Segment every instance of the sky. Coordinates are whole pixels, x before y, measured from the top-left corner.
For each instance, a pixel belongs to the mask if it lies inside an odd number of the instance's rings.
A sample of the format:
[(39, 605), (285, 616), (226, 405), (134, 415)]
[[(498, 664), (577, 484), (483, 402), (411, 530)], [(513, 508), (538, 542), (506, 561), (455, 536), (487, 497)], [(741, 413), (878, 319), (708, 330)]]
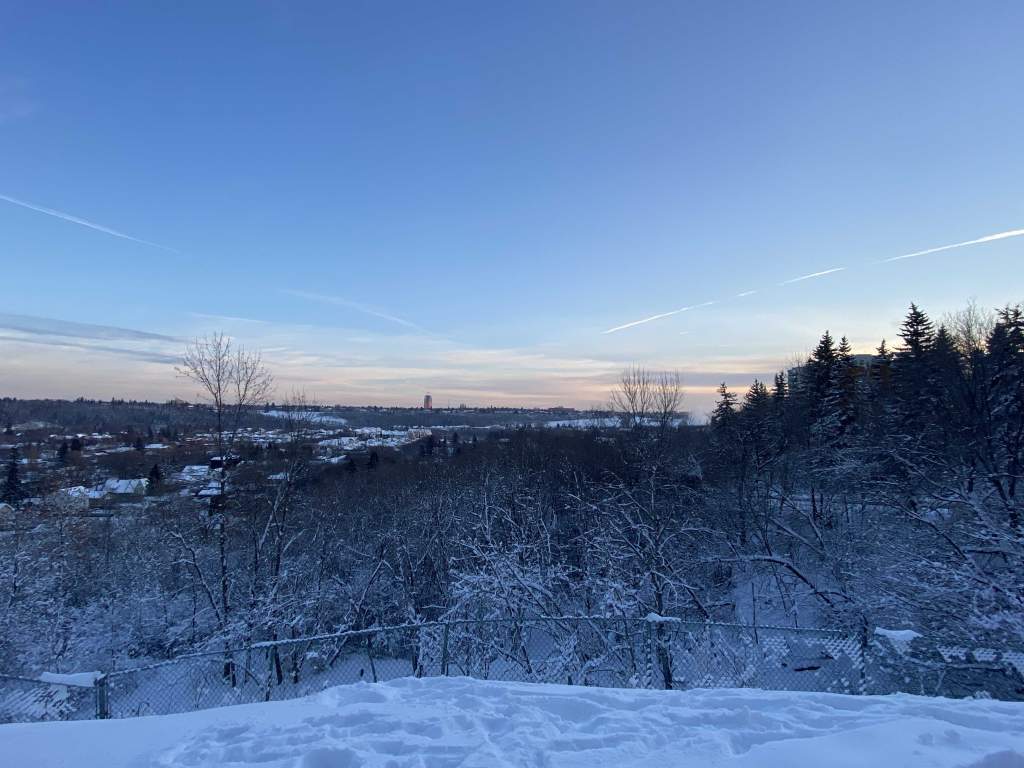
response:
[[(973, 299), (987, 308), (1023, 300), (1024, 222), (1024, 3), (617, 2), (43, 3), (6, 0), (0, 17), (0, 395), (160, 399), (197, 394), (173, 369), (188, 339), (218, 330), (265, 354), (281, 399), (296, 391), (330, 403), (415, 404), (429, 391), (437, 403), (598, 406), (625, 365), (681, 371), (690, 411), (707, 412), (719, 381), (741, 390), (806, 353), (826, 328), (866, 352), (894, 333), (911, 300), (937, 318)], [(992, 236), (999, 238), (901, 259), (896, 257)]]

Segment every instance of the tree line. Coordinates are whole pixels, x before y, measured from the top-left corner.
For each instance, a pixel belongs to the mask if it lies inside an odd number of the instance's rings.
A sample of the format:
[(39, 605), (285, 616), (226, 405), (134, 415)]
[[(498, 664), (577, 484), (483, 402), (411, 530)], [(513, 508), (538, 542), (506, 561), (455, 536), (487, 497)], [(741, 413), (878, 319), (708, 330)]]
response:
[[(539, 615), (669, 616), (868, 631), (876, 626), (914, 629), (937, 640), (997, 647), (1024, 645), (1024, 548), (1018, 487), (1024, 450), (1024, 323), (1019, 305), (990, 314), (971, 307), (938, 325), (912, 305), (891, 348), (884, 342), (868, 357), (853, 355), (849, 344), (825, 333), (807, 360), (738, 396), (724, 385), (708, 425), (692, 425), (679, 418), (684, 386), (676, 374), (629, 369), (611, 396), (621, 427), (574, 430), (520, 428), (495, 431), (459, 453), (380, 462), (352, 473), (311, 460), (299, 406), (271, 474), (256, 461), (219, 469), (209, 504), (170, 494), (100, 520), (65, 515), (56, 507), (20, 511), (4, 532), (0, 562), (0, 653), (12, 670), (47, 666), (112, 668), (192, 650), (233, 647), (250, 642), (444, 618), (526, 618)], [(233, 424), (270, 389), (258, 357), (230, 347), (222, 337), (191, 348), (190, 366), (208, 378), (220, 456), (237, 450)]]

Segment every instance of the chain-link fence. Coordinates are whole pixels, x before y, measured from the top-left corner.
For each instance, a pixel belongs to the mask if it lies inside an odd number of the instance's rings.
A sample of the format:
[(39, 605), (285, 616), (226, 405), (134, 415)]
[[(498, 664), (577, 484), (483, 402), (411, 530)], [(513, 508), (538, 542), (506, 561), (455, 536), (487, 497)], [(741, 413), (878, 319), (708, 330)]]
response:
[(80, 684), (7, 675), (0, 675), (0, 723), (30, 721), (87, 719), (99, 716), (101, 712), (97, 708), (97, 696), (95, 687), (92, 683)]
[(295, 698), (341, 684), (383, 681), (400, 677), (456, 675), (495, 680), (638, 688), (750, 687), (764, 689), (850, 693), (889, 692), (892, 677), (873, 654), (878, 649), (863, 636), (831, 631), (686, 621), (660, 618), (549, 617), (505, 620), (461, 620), (361, 630), (321, 636), (264, 642), (241, 648), (227, 647), (99, 676), (90, 689), (19, 678), (0, 678), (0, 721), (132, 716), (173, 713), (234, 704)]

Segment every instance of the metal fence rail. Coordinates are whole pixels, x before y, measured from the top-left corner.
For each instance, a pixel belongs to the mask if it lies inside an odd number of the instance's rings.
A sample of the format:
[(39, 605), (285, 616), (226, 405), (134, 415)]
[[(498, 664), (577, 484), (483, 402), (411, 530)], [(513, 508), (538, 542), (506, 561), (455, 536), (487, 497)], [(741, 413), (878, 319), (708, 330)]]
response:
[(503, 620), (459, 620), (368, 629), (311, 637), (273, 641), (180, 656), (174, 659), (102, 675), (91, 688), (59, 685), (26, 678), (0, 676), (0, 721), (124, 717), (181, 712), (234, 704), (296, 698), (342, 684), (384, 681), (400, 677), (458, 675), (493, 680), (640, 688), (749, 687), (767, 689), (861, 694), (885, 687), (876, 678), (882, 668), (870, 655), (869, 638), (832, 631), (686, 621), (664, 618), (547, 617)]

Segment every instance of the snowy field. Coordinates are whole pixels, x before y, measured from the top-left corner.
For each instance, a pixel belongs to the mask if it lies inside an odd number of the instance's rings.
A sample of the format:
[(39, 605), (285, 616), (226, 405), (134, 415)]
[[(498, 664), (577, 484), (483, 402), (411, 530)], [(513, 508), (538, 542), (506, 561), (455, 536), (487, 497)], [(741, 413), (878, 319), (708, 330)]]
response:
[(1024, 704), (981, 700), (932, 699), (905, 695), (878, 697), (730, 689), (678, 691), (626, 690), (480, 681), (467, 678), (407, 678), (386, 683), (337, 687), (307, 698), (174, 715), (118, 720), (0, 725), (0, 763), (13, 768), (128, 768), (183, 766), (219, 766), (228, 768), (346, 768), (350, 766), (459, 766), (463, 768), (641, 766), (800, 768), (804, 766), (895, 768), (1024, 768)]

